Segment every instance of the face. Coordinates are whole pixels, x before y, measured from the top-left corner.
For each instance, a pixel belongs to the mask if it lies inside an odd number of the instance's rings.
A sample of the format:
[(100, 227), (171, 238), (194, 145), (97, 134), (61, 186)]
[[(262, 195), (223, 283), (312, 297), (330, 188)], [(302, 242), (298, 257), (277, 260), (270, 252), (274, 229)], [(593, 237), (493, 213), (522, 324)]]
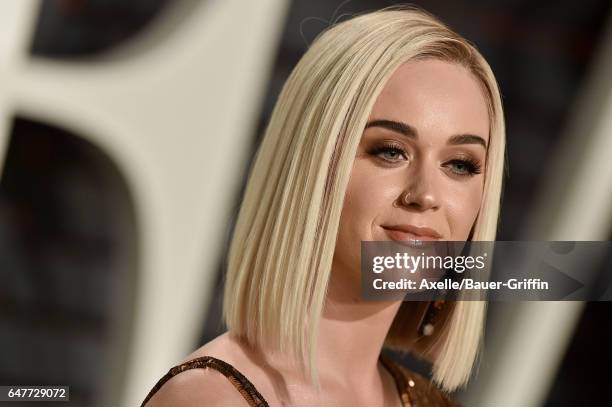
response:
[(376, 101), (356, 153), (342, 213), (333, 267), (353, 269), (359, 262), (360, 241), (377, 240), (445, 240), (466, 241), (478, 215), (483, 193), (486, 151), (489, 140), (489, 118), (486, 100), (477, 80), (467, 69), (458, 64), (434, 60), (424, 60), (404, 63), (392, 75)]

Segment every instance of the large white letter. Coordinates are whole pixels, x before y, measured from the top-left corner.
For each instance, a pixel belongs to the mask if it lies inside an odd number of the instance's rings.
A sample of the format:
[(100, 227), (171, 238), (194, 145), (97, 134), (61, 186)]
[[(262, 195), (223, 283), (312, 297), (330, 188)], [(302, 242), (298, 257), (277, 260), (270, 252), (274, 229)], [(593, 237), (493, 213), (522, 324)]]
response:
[[(138, 289), (132, 294), (135, 316), (128, 342), (116, 354), (127, 354), (124, 388), (107, 387), (101, 405), (138, 406), (148, 390), (167, 369), (186, 355), (195, 344), (201, 329), (206, 306), (217, 269), (218, 254), (226, 232), (228, 216), (245, 168), (256, 116), (287, 6), (285, 0), (174, 2), (166, 19), (115, 54), (87, 63), (55, 61), (28, 57), (27, 50), (39, 4), (32, 0), (2, 0), (0, 9), (0, 165), (6, 145), (8, 123), (15, 114), (68, 129), (87, 138), (113, 159), (127, 181), (136, 207), (139, 241), (136, 276)], [(192, 7), (189, 13), (180, 13), (180, 7)]]

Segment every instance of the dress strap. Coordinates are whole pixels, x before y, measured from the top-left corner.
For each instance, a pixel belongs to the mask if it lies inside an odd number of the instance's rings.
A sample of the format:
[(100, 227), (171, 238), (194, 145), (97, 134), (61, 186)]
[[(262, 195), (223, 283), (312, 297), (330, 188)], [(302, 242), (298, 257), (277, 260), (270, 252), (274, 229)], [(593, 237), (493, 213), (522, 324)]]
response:
[(197, 368), (211, 368), (216, 370), (223, 374), (228, 379), (247, 401), (251, 407), (269, 407), (268, 403), (249, 380), (241, 373), (231, 365), (219, 359), (209, 356), (204, 356), (193, 359), (173, 367), (159, 380), (151, 390), (141, 405), (143, 407), (163, 385), (172, 377), (186, 370)]
[(424, 406), (439, 407), (462, 407), (455, 401), (438, 388), (435, 384), (428, 379), (396, 362), (389, 357), (381, 353), (380, 359), (383, 364), (391, 373), (395, 378), (396, 382), (402, 401), (404, 407)]
[(412, 407), (411, 399), (409, 392), (409, 386), (405, 375), (402, 371), (390, 358), (385, 355), (381, 353), (379, 356), (380, 361), (386, 369), (390, 372), (393, 377), (402, 402), (402, 407)]

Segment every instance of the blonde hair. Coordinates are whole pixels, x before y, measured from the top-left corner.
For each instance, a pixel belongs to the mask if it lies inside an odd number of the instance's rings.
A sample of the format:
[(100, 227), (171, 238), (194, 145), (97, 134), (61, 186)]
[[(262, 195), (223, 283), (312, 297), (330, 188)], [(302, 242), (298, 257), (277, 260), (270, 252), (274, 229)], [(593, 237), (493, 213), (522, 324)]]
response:
[[(315, 360), (317, 331), (325, 299), (345, 193), (356, 151), (374, 102), (390, 75), (403, 63), (420, 59), (437, 59), (457, 63), (468, 69), (480, 83), (489, 108), (490, 132), (483, 199), (472, 233), (472, 240), (494, 241), (496, 234), (502, 185), (505, 144), (505, 132), (500, 94), (491, 68), (474, 47), (431, 15), (414, 8), (392, 7), (352, 18), (337, 24), (318, 36), (292, 72), (281, 92), (255, 159), (231, 243), (225, 286), (223, 315), (230, 334), (243, 339), (253, 346), (261, 346), (287, 353), (318, 383)], [(451, 391), (467, 383), (482, 341), (486, 303), (482, 301), (458, 301), (453, 306), (444, 328), (428, 339), (439, 350), (433, 361), (433, 378), (444, 390)], [(405, 314), (402, 306), (387, 337), (387, 345), (408, 349), (404, 321), (415, 317)]]

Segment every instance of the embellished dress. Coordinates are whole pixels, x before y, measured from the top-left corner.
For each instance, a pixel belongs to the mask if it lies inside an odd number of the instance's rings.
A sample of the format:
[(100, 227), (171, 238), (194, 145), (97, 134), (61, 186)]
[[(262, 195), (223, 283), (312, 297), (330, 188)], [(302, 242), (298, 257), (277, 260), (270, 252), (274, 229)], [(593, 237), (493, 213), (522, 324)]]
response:
[[(421, 375), (411, 371), (381, 353), (380, 360), (385, 368), (390, 372), (394, 379), (401, 398), (403, 407), (461, 407), (441, 391), (430, 381)], [(270, 407), (268, 403), (251, 382), (240, 372), (231, 365), (219, 359), (209, 356), (203, 356), (182, 363), (171, 368), (152, 388), (140, 406), (143, 407), (166, 382), (177, 374), (190, 369), (200, 368), (205, 369), (209, 368), (216, 370), (225, 376), (233, 385), (246, 401), (245, 406), (258, 407)]]

